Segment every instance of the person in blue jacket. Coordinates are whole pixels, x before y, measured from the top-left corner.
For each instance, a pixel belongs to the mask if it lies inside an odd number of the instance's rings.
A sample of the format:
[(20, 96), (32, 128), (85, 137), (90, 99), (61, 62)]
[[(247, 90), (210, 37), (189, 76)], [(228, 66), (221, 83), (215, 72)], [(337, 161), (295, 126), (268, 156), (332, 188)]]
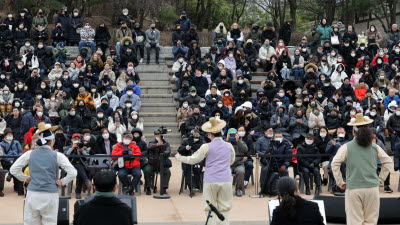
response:
[(290, 102), (289, 98), (285, 96), (285, 92), (284, 89), (280, 89), (277, 94), (276, 98), (278, 98), (286, 108), (286, 110), (288, 109)]
[(139, 86), (137, 86), (137, 85), (133, 80), (129, 79), (127, 81), (127, 86), (125, 87), (121, 96), (125, 95), (128, 87), (132, 87), (133, 91), (133, 93), (139, 97), (140, 99), (141, 94), (141, 90)]
[(389, 90), (389, 95), (384, 98), (384, 103), (385, 109), (387, 109), (390, 102), (394, 101), (392, 100), (396, 101), (397, 105), (400, 106), (400, 99), (398, 95), (395, 95), (395, 93), (394, 89), (390, 89), (392, 90)]
[(180, 24), (181, 26), (182, 31), (186, 34), (186, 33), (190, 28), (191, 24), (192, 25), (191, 21), (187, 16), (187, 15), (186, 11), (182, 11), (182, 12), (179, 19), (175, 20), (174, 23), (175, 24)]

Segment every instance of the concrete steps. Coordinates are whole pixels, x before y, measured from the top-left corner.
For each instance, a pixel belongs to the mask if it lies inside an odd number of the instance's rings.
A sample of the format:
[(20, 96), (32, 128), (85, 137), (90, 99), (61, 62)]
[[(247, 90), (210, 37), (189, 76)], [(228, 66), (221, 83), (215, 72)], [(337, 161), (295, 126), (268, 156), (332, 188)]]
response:
[(171, 112), (176, 111), (177, 105), (177, 104), (173, 102), (169, 103), (148, 103), (142, 102), (141, 108), (140, 111), (145, 112), (161, 112), (159, 113), (167, 112)]
[(172, 94), (172, 90), (171, 86), (141, 86), (141, 93), (144, 94)]

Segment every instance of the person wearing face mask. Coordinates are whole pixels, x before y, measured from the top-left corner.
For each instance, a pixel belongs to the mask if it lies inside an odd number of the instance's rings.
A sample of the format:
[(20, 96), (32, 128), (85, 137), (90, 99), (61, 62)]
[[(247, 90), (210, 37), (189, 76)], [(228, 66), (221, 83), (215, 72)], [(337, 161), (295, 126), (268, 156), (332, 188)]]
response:
[(38, 27), (36, 26), (40, 24), (43, 28), (44, 31), (47, 28), (48, 24), (47, 18), (43, 12), (43, 10), (41, 9), (39, 9), (37, 15), (33, 18), (32, 25), (34, 27)]
[[(180, 24), (182, 31), (182, 32), (186, 34), (187, 32), (190, 28), (192, 24), (190, 19), (187, 16), (187, 15), (186, 11), (182, 11), (180, 17), (174, 21), (174, 23), (175, 25)], [(225, 32), (226, 34), (226, 31)]]
[(343, 61), (348, 65), (350, 61), (351, 57), (351, 52), (354, 48), (352, 44), (351, 45), (351, 40), (348, 38), (343, 38), (343, 44), (339, 49), (339, 53), (342, 57), (343, 55)]
[[(118, 163), (119, 169), (118, 176), (123, 186), (123, 195), (134, 195), (134, 191), (138, 184), (142, 175), (140, 169), (140, 157), (128, 157), (123, 160), (124, 163)], [(120, 142), (114, 147), (112, 151), (112, 155), (141, 155), (142, 153), (140, 149), (133, 140), (132, 134), (127, 132), (123, 134), (123, 138), (122, 142)], [(130, 173), (132, 176), (132, 180), (129, 180), (128, 176)], [(119, 158), (113, 157), (112, 160), (116, 161)]]
[(383, 37), (376, 27), (374, 26), (376, 25), (370, 25), (370, 27), (368, 31), (367, 32), (368, 44), (368, 48), (370, 52), (374, 55), (376, 55), (377, 52), (382, 41), (383, 41)]
[(12, 71), (10, 78), (11, 83), (14, 83), (15, 87), (20, 80), (21, 80), (25, 82), (26, 80), (30, 75), (30, 74), (29, 70), (25, 67), (23, 62), (21, 61), (19, 61), (17, 65)]
[(206, 118), (202, 115), (200, 113), (200, 109), (198, 106), (194, 106), (193, 108), (193, 112), (192, 113), (188, 118), (185, 125), (186, 133), (187, 134), (188, 134), (194, 129), (198, 129), (203, 135), (203, 131), (201, 130), (201, 126), (206, 122)]
[(6, 86), (5, 86), (2, 91), (3, 91), (1, 95), (0, 96), (0, 111), (3, 113), (7, 113), (7, 114), (11, 111), (12, 105), (14, 98), (14, 94), (10, 92), (9, 88)]
[(387, 45), (388, 49), (393, 49), (393, 45), (394, 47), (400, 40), (400, 31), (397, 24), (392, 24), (391, 29), (387, 31), (386, 35)]
[(70, 107), (72, 108), (69, 108), (68, 113), (67, 115), (62, 117), (61, 124), (61, 125), (63, 128), (64, 133), (70, 138), (72, 137), (72, 134), (81, 132), (83, 128), (83, 122), (81, 117), (77, 115), (74, 107)]
[(361, 43), (358, 48), (356, 52), (356, 55), (360, 57), (358, 60), (359, 60), (357, 64), (357, 66), (360, 66), (363, 61), (363, 57), (364, 59), (368, 56), (369, 59), (374, 57), (373, 56), (372, 54), (366, 46), (366, 44), (365, 43)]
[(304, 111), (301, 109), (297, 109), (295, 113), (292, 117), (290, 117), (289, 127), (291, 138), (292, 136), (292, 141), (295, 146), (303, 140), (306, 136), (308, 128), (308, 122), (305, 116), (304, 115)]
[(190, 94), (183, 100), (188, 101), (189, 105), (189, 106), (198, 105), (200, 101), (201, 97), (197, 95), (196, 87), (192, 86), (189, 89)]
[(64, 90), (59, 96), (60, 98), (57, 105), (57, 109), (60, 116), (62, 118), (67, 115), (69, 114), (69, 110), (74, 107), (75, 103), (73, 99), (70, 94), (70, 91), (68, 90)]
[[(192, 113), (192, 108), (189, 108), (189, 106), (188, 101), (184, 101), (182, 105), (183, 106), (178, 109), (177, 117), (179, 130), (181, 133), (182, 138), (184, 138), (186, 135), (186, 131), (185, 127), (187, 119), (189, 118)], [(204, 103), (202, 104), (205, 104), (205, 100)]]
[(287, 114), (285, 113), (286, 109), (284, 105), (281, 105), (277, 107), (276, 114), (272, 115), (270, 122), (271, 127), (273, 128), (275, 132), (279, 131), (281, 133), (285, 135), (285, 137), (289, 137), (289, 133), (288, 135), (290, 120)]
[(227, 40), (228, 42), (232, 42), (239, 48), (243, 47), (242, 46), (243, 40), (244, 42), (244, 37), (243, 33), (239, 27), (240, 26), (236, 23), (234, 23), (231, 25), (231, 29), (227, 32)]
[[(185, 177), (185, 182), (188, 184), (190, 192), (190, 196), (193, 196), (195, 194), (194, 190), (200, 190), (202, 183), (201, 184), (202, 176), (202, 170), (204, 166), (204, 161), (200, 162), (200, 163), (193, 165), (182, 163), (183, 176)], [(200, 131), (195, 129), (190, 132), (190, 136), (182, 142), (178, 149), (178, 153), (183, 156), (192, 156), (205, 142), (202, 136), (200, 136)], [(182, 188), (179, 192), (183, 192)]]
[[(53, 127), (49, 124), (41, 123), (32, 138), (39, 139), (37, 142), (38, 148), (33, 151), (29, 151), (24, 154), (17, 160), (11, 168), (10, 171), (17, 179), (21, 181), (21, 188), (23, 180), (24, 182), (29, 183), (24, 207), (24, 224), (38, 224), (45, 223), (56, 224), (59, 201), (59, 187), (66, 185), (74, 179), (77, 175), (77, 171), (64, 154), (52, 150), (55, 140), (53, 132), (57, 127)], [(58, 168), (60, 167), (66, 172), (66, 176), (62, 179), (58, 179)], [(29, 176), (25, 175), (22, 171), (28, 165), (30, 174)]]
[(360, 102), (360, 104), (364, 111), (370, 110), (373, 106), (377, 106), (379, 105), (376, 99), (373, 98), (372, 91), (373, 90), (369, 89), (366, 92), (365, 96)]
[(261, 40), (265, 45), (265, 41), (268, 40), (268, 44), (274, 48), (275, 48), (276, 45), (275, 44), (276, 38), (277, 40), (275, 29), (273, 26), (272, 22), (268, 22), (266, 26), (264, 26), (261, 36)]
[(120, 106), (123, 108), (127, 107), (126, 106), (125, 104), (127, 100), (130, 100), (132, 105), (132, 109), (135, 111), (139, 111), (139, 110), (141, 106), (141, 102), (139, 97), (135, 94), (134, 95), (133, 88), (131, 87), (127, 87), (126, 90), (126, 94), (122, 96), (121, 97), (119, 102), (119, 106)]
[(374, 128), (375, 130), (376, 138), (380, 140), (383, 143), (385, 143), (386, 138), (385, 134), (385, 130), (383, 121), (380, 115), (378, 115), (378, 109), (375, 107), (374, 107), (370, 109), (368, 114), (367, 114), (369, 118), (373, 120), (373, 122), (369, 125), (371, 129)]
[(274, 136), (274, 131), (272, 127), (268, 126), (265, 126), (263, 127), (264, 135), (259, 138), (256, 143), (255, 150), (257, 154), (261, 157), (261, 163), (264, 168), (268, 163), (267, 162), (267, 158), (263, 157), (267, 155), (269, 151), (269, 147)]
[(144, 173), (145, 179), (145, 185), (146, 195), (151, 195), (152, 182), (155, 172), (160, 172), (160, 157), (150, 157), (153, 156), (160, 156), (162, 153), (165, 157), (163, 158), (164, 162), (163, 174), (160, 174), (160, 195), (165, 197), (169, 197), (169, 196), (166, 190), (168, 189), (171, 172), (169, 168), (172, 167), (172, 161), (168, 158), (171, 152), (170, 144), (165, 140), (161, 131), (157, 129), (154, 133), (154, 139), (148, 143), (148, 164)]
[(340, 45), (341, 42), (342, 44), (342, 35), (340, 31), (339, 30), (339, 26), (336, 24), (335, 24), (331, 27), (333, 27), (333, 31), (331, 31), (330, 36), (330, 41), (334, 49), (339, 49)]
[(77, 103), (75, 111), (76, 115), (80, 117), (82, 119), (83, 123), (83, 127), (89, 128), (90, 126), (91, 128), (91, 121), (92, 119), (91, 112), (85, 105), (84, 101), (81, 99), (82, 100), (78, 100)]
[(37, 126), (37, 124), (42, 123), (40, 122), (51, 123), (50, 119), (45, 115), (44, 114), (44, 108), (42, 107), (37, 107), (36, 110), (34, 118), (34, 125)]
[(350, 46), (354, 49), (356, 48), (358, 40), (358, 36), (353, 25), (349, 25), (347, 26), (347, 30), (343, 35), (343, 39), (348, 39), (349, 41)]
[(178, 47), (184, 47), (182, 43), (185, 41), (185, 34), (182, 30), (182, 26), (180, 24), (176, 24), (175, 26), (175, 30), (172, 34), (172, 44), (173, 42), (174, 46), (177, 46), (178, 41), (180, 41), (180, 46)]
[[(314, 176), (314, 180), (316, 185), (315, 190), (315, 196), (319, 196), (321, 185), (321, 180), (320, 169), (319, 165), (321, 161), (321, 157), (315, 156), (310, 156), (306, 157), (301, 156), (297, 157), (298, 161), (299, 169), (302, 173), (306, 189), (306, 195), (311, 195), (309, 184), (310, 179), (309, 178), (311, 172)], [(298, 148), (298, 154), (302, 155), (303, 154), (312, 154), (319, 155), (319, 150), (316, 145), (314, 141), (314, 136), (311, 134), (307, 134), (306, 139), (305, 137), (305, 142), (301, 144)]]
[(116, 109), (119, 105), (119, 99), (113, 92), (111, 87), (106, 87), (105, 94), (105, 95), (101, 97), (101, 102), (103, 98), (104, 99), (107, 99), (110, 107), (115, 111)]
[(88, 22), (86, 22), (84, 26), (85, 27), (79, 28), (76, 30), (78, 34), (80, 34), (79, 48), (79, 52), (83, 47), (89, 47), (91, 48), (91, 52), (94, 53), (95, 51), (95, 47), (94, 38), (96, 33), (94, 29), (92, 28)]
[[(84, 87), (80, 87), (79, 90), (79, 94), (78, 94), (76, 99), (78, 100), (82, 99), (85, 103), (85, 106), (91, 110), (95, 109), (95, 106), (94, 101), (91, 95), (86, 90)], [(77, 101), (75, 101), (75, 106), (77, 103)]]
[[(109, 118), (107, 117), (111, 117), (114, 111), (113, 108), (110, 107), (109, 102), (107, 98), (102, 98), (99, 107), (96, 109), (102, 109), (104, 113), (104, 117)], [(85, 105), (86, 107), (88, 106), (86, 105)]]
[[(133, 137), (132, 141), (136, 143), (136, 145), (140, 148), (142, 155), (147, 155), (148, 147), (147, 148), (147, 144), (143, 139), (145, 138), (142, 138), (143, 136), (142, 130), (138, 128), (133, 128), (131, 132), (133, 136)], [(146, 158), (147, 157), (142, 157), (140, 161), (140, 165), (141, 169), (143, 169), (147, 166), (148, 162)]]
[(96, 144), (95, 140), (96, 140), (95, 136), (92, 135), (90, 129), (83, 129), (82, 132), (82, 142), (83, 144), (87, 149), (90, 155), (93, 155), (94, 153), (94, 151), (92, 151), (96, 148)]
[(96, 45), (97, 46), (101, 48), (102, 52), (105, 52), (108, 47), (108, 41), (112, 38), (108, 29), (105, 25), (105, 23), (100, 23), (98, 27), (96, 29), (96, 34), (94, 38)]
[(321, 91), (323, 92), (325, 97), (328, 99), (332, 98), (336, 89), (331, 83), (331, 80), (328, 76), (323, 82), (324, 87), (321, 87)]
[[(117, 144), (116, 136), (115, 135), (110, 133), (107, 128), (103, 128), (100, 133), (100, 134), (96, 139), (96, 147), (97, 148), (93, 149), (93, 154), (102, 154), (111, 155), (112, 153), (112, 147), (116, 144)], [(109, 162), (108, 162), (109, 164), (111, 163)]]
[(62, 153), (64, 153), (64, 150), (67, 145), (69, 145), (70, 141), (65, 133), (63, 133), (63, 128), (59, 124), (54, 132), (55, 138), (55, 142), (53, 146), (54, 151)]
[[(311, 111), (309, 115), (308, 122), (308, 127), (313, 130), (317, 130), (324, 126), (325, 126), (325, 121), (323, 113), (322, 113), (318, 105), (318, 107), (315, 107), (310, 110)], [(311, 105), (315, 104), (316, 103), (312, 102)]]
[(91, 122), (91, 129), (94, 135), (99, 135), (102, 128), (108, 128), (109, 119), (105, 116), (104, 111), (102, 108), (98, 108), (96, 112), (96, 117), (93, 118)]
[(155, 23), (153, 23), (149, 26), (151, 27), (145, 32), (146, 36), (146, 44), (147, 60), (146, 64), (149, 64), (150, 62), (150, 50), (153, 48), (155, 48), (156, 54), (155, 59), (156, 57), (156, 63), (159, 64), (159, 55), (160, 47), (159, 43), (160, 39), (160, 31), (157, 29), (156, 28)]
[[(127, 130), (127, 126), (121, 115), (120, 116), (119, 112), (115, 111), (112, 115), (113, 116), (108, 117), (109, 122), (108, 125), (108, 130), (113, 133), (117, 135), (117, 140), (120, 141), (122, 136)], [(137, 119), (135, 122), (137, 123), (138, 122), (138, 116), (137, 114), (135, 115), (137, 116), (132, 116), (132, 120), (133, 118), (134, 117)]]
[[(337, 89), (338, 89), (342, 86), (343, 82), (344, 79), (348, 77), (346, 73), (345, 72), (345, 68), (343, 64), (338, 64), (336, 67), (334, 72), (332, 73), (331, 78), (332, 85)], [(351, 89), (351, 86), (350, 87)]]
[(263, 125), (262, 125), (260, 117), (259, 117), (254, 113), (250, 110), (245, 110), (244, 113), (245, 118), (248, 122), (248, 124), (245, 129), (249, 131), (248, 135), (252, 138), (253, 141), (255, 141), (261, 136), (263, 129), (262, 130)]
[(400, 107), (398, 106), (397, 105), (395, 112), (389, 118), (386, 124), (386, 129), (389, 131), (391, 143), (391, 149), (395, 149), (397, 139), (400, 137)]

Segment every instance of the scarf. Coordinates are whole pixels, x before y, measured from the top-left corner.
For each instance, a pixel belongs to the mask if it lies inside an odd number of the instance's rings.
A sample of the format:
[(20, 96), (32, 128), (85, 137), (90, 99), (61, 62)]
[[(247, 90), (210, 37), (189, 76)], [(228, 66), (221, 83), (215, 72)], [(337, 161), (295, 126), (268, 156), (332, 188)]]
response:
[(116, 197), (116, 194), (113, 192), (104, 192), (96, 191), (95, 194), (96, 197)]

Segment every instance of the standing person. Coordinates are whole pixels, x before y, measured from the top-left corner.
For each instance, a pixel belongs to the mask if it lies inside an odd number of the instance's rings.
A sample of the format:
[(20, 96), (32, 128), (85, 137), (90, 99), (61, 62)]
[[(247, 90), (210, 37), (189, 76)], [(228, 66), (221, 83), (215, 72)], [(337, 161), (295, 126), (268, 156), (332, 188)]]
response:
[(183, 31), (186, 35), (187, 30), (188, 32), (192, 24), (190, 19), (187, 16), (187, 15), (186, 11), (182, 11), (179, 19), (175, 20), (174, 22), (175, 26), (176, 24), (180, 24), (181, 25), (182, 33)]
[[(206, 202), (207, 201), (213, 204), (221, 213), (226, 218), (221, 224), (229, 224), (229, 212), (232, 207), (232, 181), (231, 166), (235, 160), (235, 151), (232, 145), (222, 139), (222, 130), (226, 125), (226, 121), (217, 119), (215, 117), (211, 117), (209, 121), (202, 125), (202, 130), (208, 132), (208, 136), (211, 140), (211, 142), (207, 144), (203, 144), (192, 156), (186, 157), (176, 154), (176, 159), (184, 163), (193, 165), (199, 163), (205, 158), (207, 167), (204, 174), (203, 193), (203, 203), (206, 214), (211, 210)], [(217, 223), (216, 216), (213, 212), (210, 221), (209, 219), (209, 224), (214, 225)]]
[(127, 27), (131, 28), (131, 24), (132, 25), (136, 22), (132, 15), (129, 15), (129, 10), (127, 8), (123, 8), (122, 13), (123, 14), (119, 16), (117, 23), (117, 25), (121, 26), (123, 22), (127, 24)]
[(284, 25), (283, 23), (279, 30), (279, 39), (282, 39), (284, 42), (285, 46), (288, 46), (291, 38), (291, 20), (289, 20), (284, 23)]
[[(37, 144), (39, 148), (27, 152), (17, 159), (17, 160), (11, 168), (10, 171), (18, 180), (29, 183), (24, 208), (24, 225), (50, 224), (53, 225), (57, 224), (58, 205), (59, 203), (58, 187), (69, 183), (76, 177), (77, 172), (64, 154), (51, 150), (55, 142), (55, 137), (53, 133), (57, 128), (43, 122), (38, 125), (38, 129), (32, 137), (32, 139), (38, 139)], [(60, 167), (67, 172), (67, 176), (59, 180), (58, 173), (58, 168)], [(22, 170), (25, 166), (29, 166), (30, 176), (25, 175)]]
[[(374, 121), (366, 118), (360, 113), (358, 113), (355, 120), (346, 125), (353, 126), (353, 134), (355, 139), (343, 145), (338, 151), (332, 162), (332, 166), (333, 174), (338, 186), (342, 189), (346, 189), (345, 198), (345, 206), (347, 225), (367, 224), (377, 224), (379, 213), (379, 183), (383, 183), (389, 173), (390, 168), (394, 166), (392, 161), (382, 148), (373, 143), (373, 133), (368, 125)], [(341, 164), (346, 161), (346, 182), (343, 181), (341, 169)], [(377, 159), (382, 163), (382, 169), (378, 178), (377, 172)]]
[(324, 17), (324, 19), (322, 19), (320, 24), (317, 28), (316, 31), (319, 31), (321, 34), (321, 44), (319, 45), (324, 45), (326, 41), (329, 41), (330, 43), (330, 35), (333, 30), (327, 23), (327, 21)]
[(155, 48), (156, 52), (156, 63), (159, 64), (159, 55), (160, 47), (159, 43), (160, 39), (160, 33), (158, 29), (156, 29), (155, 24), (156, 23), (152, 23), (149, 29), (145, 32), (146, 38), (146, 44), (147, 60), (146, 64), (149, 64), (150, 62), (150, 52), (151, 48)]

